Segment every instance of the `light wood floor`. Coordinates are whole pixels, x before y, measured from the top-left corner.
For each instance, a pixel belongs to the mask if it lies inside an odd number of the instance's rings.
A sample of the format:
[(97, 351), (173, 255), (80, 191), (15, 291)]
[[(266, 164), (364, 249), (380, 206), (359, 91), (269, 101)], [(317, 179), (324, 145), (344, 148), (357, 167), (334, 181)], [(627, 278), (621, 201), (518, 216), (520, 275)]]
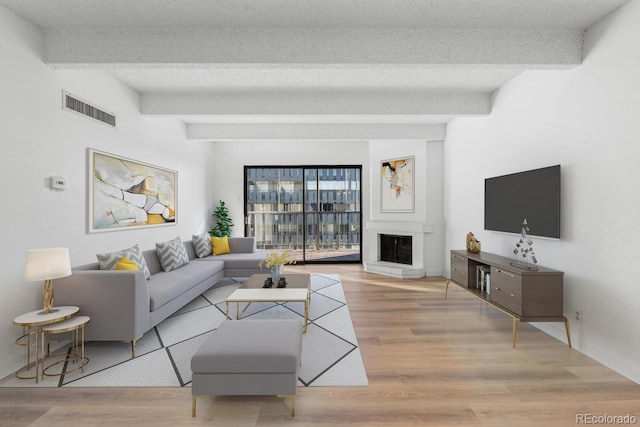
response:
[(324, 266), (287, 266), (286, 271), (340, 273), (369, 380), (369, 387), (299, 388), (295, 418), (290, 417), (290, 401), (268, 396), (199, 399), (197, 418), (191, 418), (191, 388), (14, 389), (0, 387), (0, 426), (172, 426), (207, 425), (227, 427), (240, 426), (420, 426), (576, 426), (576, 414), (609, 415), (636, 415), (640, 424), (640, 385), (628, 380), (527, 324), (519, 325), (517, 349), (511, 347), (511, 319), (454, 285), (450, 287), (448, 299), (444, 300), (444, 280), (440, 278), (401, 280), (365, 273), (360, 265), (328, 265)]

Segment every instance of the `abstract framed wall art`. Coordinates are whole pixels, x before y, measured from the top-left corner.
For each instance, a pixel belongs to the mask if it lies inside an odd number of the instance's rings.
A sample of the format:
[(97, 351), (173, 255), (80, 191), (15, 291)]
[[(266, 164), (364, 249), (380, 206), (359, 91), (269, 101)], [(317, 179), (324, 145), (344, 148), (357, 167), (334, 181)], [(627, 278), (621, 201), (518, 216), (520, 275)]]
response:
[(412, 156), (387, 160), (382, 160), (381, 165), (381, 212), (414, 212), (414, 194), (415, 172), (414, 170), (415, 158)]
[(177, 224), (177, 172), (172, 170), (129, 159), (89, 148), (89, 228), (90, 233)]

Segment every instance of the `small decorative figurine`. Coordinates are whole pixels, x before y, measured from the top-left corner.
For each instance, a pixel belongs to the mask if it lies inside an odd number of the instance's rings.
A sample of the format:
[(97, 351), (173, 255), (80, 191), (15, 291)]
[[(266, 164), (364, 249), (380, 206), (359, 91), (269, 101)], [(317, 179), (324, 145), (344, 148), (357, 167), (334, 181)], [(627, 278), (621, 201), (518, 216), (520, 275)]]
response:
[(534, 242), (526, 235), (530, 230), (527, 219), (525, 218), (522, 224), (521, 237), (517, 243), (513, 251), (516, 256), (521, 255), (525, 264), (529, 264), (529, 262), (534, 262), (532, 263), (537, 264), (537, 260), (532, 246)]
[(467, 251), (474, 253), (479, 253), (481, 250), (481, 244), (479, 240), (477, 240), (472, 232), (469, 232), (466, 237), (466, 241)]

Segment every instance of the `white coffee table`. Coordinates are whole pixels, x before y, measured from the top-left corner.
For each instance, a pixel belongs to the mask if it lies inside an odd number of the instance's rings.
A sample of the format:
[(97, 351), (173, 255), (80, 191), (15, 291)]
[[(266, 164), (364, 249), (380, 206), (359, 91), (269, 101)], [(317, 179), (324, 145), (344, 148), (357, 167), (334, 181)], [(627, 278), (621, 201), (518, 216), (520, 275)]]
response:
[(310, 274), (295, 274), (285, 275), (287, 282), (287, 287), (283, 288), (277, 288), (275, 283), (272, 288), (263, 288), (264, 280), (270, 276), (267, 274), (254, 274), (226, 299), (226, 316), (229, 320), (229, 303), (236, 303), (236, 318), (240, 319), (241, 315), (244, 311), (240, 312), (239, 307), (239, 303), (247, 303), (247, 307), (254, 302), (300, 302), (304, 303), (304, 333), (307, 329), (310, 303)]

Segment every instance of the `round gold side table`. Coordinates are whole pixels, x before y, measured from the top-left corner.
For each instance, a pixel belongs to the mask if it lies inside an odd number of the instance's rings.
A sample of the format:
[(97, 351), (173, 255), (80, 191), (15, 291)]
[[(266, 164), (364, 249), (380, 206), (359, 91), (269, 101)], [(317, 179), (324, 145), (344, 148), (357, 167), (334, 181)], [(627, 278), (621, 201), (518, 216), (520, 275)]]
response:
[[(84, 373), (84, 366), (88, 363), (89, 359), (85, 357), (84, 336), (85, 327), (90, 321), (89, 316), (76, 316), (64, 321), (41, 327), (42, 339), (43, 366), (42, 371), (43, 376), (57, 376), (75, 371), (79, 369)], [(45, 346), (47, 343), (45, 336), (58, 334), (71, 332), (72, 336), (71, 347), (67, 353), (56, 355), (50, 355), (48, 346), (45, 354)], [(65, 369), (62, 373), (47, 373), (47, 370), (57, 365), (68, 362), (73, 363), (79, 362), (78, 366), (70, 370)], [(44, 365), (46, 358), (53, 358), (56, 357), (61, 357), (62, 359), (48, 365)]]
[[(18, 370), (15, 375), (18, 379), (35, 379), (37, 384), (39, 379), (40, 357), (38, 341), (41, 327), (47, 325), (66, 320), (72, 317), (79, 311), (79, 307), (75, 306), (63, 306), (59, 307), (54, 307), (55, 311), (48, 313), (43, 313), (41, 309), (20, 315), (14, 319), (14, 325), (23, 327), (23, 335), (16, 340), (16, 345), (27, 347), (27, 364)], [(23, 373), (31, 369), (31, 347), (35, 347), (35, 375), (26, 377)], [(33, 334), (34, 342), (31, 338)]]

